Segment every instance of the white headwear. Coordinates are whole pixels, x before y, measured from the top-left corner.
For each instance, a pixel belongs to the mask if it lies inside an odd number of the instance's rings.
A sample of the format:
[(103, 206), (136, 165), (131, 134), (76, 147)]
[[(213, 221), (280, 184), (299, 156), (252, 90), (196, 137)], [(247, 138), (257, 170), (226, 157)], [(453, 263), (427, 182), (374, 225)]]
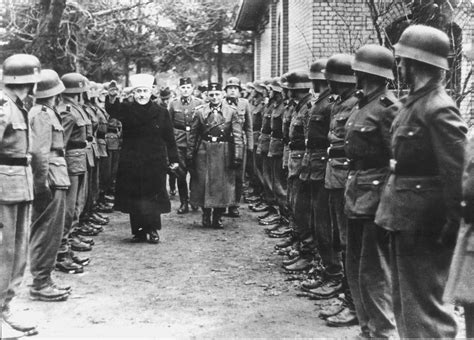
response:
[(131, 76), (130, 77), (130, 86), (133, 90), (140, 87), (145, 87), (151, 89), (155, 80), (154, 76), (153, 76), (149, 74), (136, 74)]

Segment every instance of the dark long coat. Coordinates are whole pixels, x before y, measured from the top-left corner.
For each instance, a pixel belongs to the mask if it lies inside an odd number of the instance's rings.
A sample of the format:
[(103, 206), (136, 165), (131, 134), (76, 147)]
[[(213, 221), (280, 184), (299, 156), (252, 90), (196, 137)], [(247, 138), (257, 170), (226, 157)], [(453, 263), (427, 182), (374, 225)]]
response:
[(112, 117), (121, 121), (123, 129), (123, 140), (116, 182), (115, 209), (129, 213), (138, 211), (145, 214), (167, 213), (171, 210), (170, 202), (166, 187), (166, 176), (169, 163), (178, 163), (177, 149), (172, 126), (167, 109), (152, 101), (145, 105), (140, 105), (136, 103), (121, 103), (117, 100), (112, 104), (106, 99), (106, 110)]

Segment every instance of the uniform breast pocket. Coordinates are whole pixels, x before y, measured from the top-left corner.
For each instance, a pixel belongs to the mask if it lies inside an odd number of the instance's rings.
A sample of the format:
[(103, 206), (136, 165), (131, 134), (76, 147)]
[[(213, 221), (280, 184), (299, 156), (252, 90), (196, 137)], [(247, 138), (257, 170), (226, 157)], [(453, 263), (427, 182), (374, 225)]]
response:
[(348, 119), (348, 117), (346, 116), (340, 116), (335, 118), (335, 121), (333, 130), (335, 135), (340, 138), (344, 138), (346, 132), (346, 128), (345, 126)]
[(348, 137), (351, 136), (348, 140), (350, 149), (355, 151), (356, 155), (362, 156), (371, 153), (375, 147), (380, 146), (380, 142), (378, 138), (378, 130), (376, 126), (370, 125), (354, 125), (349, 135), (348, 131)]
[(58, 158), (50, 159), (49, 164), (48, 182), (51, 187), (58, 187), (65, 188), (70, 186), (70, 182), (66, 163), (65, 159), (61, 157), (62, 158)]
[(357, 175), (353, 175), (349, 176), (346, 186), (346, 202), (345, 209), (349, 216), (355, 215), (356, 216), (375, 216), (376, 211), (379, 203), (382, 189), (387, 177), (387, 173), (376, 173), (372, 174), (364, 173), (360, 173)]
[(17, 202), (26, 201), (30, 193), (30, 190), (28, 186), (28, 182), (27, 167), (17, 166), (8, 166), (0, 165), (0, 202), (12, 203)]
[(404, 160), (408, 160), (410, 162), (414, 162), (428, 150), (424, 150), (424, 132), (421, 127), (415, 126), (400, 126), (395, 132), (395, 154), (398, 159), (398, 156), (402, 155)]

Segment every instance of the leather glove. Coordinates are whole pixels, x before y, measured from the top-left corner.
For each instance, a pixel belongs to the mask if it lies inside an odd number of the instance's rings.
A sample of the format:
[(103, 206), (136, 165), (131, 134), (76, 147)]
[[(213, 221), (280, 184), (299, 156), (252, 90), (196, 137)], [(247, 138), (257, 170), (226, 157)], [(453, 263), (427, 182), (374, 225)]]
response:
[(235, 169), (239, 169), (241, 168), (243, 164), (243, 160), (241, 159), (236, 159), (233, 161), (232, 168)]

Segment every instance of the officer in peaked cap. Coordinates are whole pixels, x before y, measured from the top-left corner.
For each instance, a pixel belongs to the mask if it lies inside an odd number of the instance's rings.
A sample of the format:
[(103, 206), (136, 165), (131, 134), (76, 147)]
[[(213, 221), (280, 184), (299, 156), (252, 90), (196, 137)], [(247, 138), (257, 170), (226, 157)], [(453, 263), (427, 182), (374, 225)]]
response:
[(56, 110), (59, 95), (66, 89), (55, 70), (43, 69), (40, 74), (41, 78), (35, 95), (36, 103), (29, 112), (29, 117), (32, 133), (32, 159), (34, 179), (34, 188), (35, 198), (33, 204), (33, 215), (30, 236), (30, 269), (33, 279), (33, 283), (30, 289), (30, 296), (33, 300), (52, 301), (64, 301), (69, 297), (70, 287), (60, 287), (53, 282), (52, 275), (64, 228), (66, 205), (66, 192), (70, 185), (64, 154), (64, 130), (61, 124), (61, 118)]
[(3, 70), (2, 81), (4, 85), (4, 100), (0, 109), (0, 225), (2, 236), (2, 244), (0, 248), (0, 325), (2, 336), (21, 337), (26, 332), (32, 334), (37, 333), (36, 327), (16, 318), (10, 311), (10, 303), (16, 294), (23, 278), (27, 260), (28, 239), (33, 197), (33, 182), (32, 169), (30, 164), (31, 156), (31, 136), (28, 119), (28, 113), (25, 107), (25, 102), (28, 96), (34, 94), (37, 83), (40, 79), (41, 66), (39, 61), (34, 55), (20, 54), (9, 56), (3, 63)]
[(75, 250), (80, 249), (90, 249), (90, 244), (82, 240), (78, 234), (80, 231), (84, 235), (96, 235), (97, 231), (92, 227), (83, 227), (79, 232), (79, 217), (84, 207), (86, 195), (87, 175), (87, 157), (86, 152), (89, 124), (89, 134), (91, 133), (90, 128), (91, 123), (81, 105), (82, 99), (82, 94), (87, 91), (86, 78), (78, 73), (69, 73), (60, 77), (66, 89), (62, 92), (62, 102), (56, 107), (61, 117), (64, 134), (65, 156), (69, 177), (71, 184), (66, 193), (66, 207), (64, 229), (60, 247), (57, 258), (56, 264), (56, 268), (61, 271), (68, 273), (81, 273), (84, 271), (83, 266), (89, 264), (89, 259), (85, 258), (80, 258), (74, 255), (71, 244), (70, 236), (74, 236), (74, 242)]
[(183, 176), (177, 177), (178, 190), (181, 204), (177, 212), (179, 214), (185, 214), (189, 212), (189, 195), (187, 179), (186, 156), (186, 151), (188, 144), (189, 134), (191, 130), (191, 125), (193, 120), (194, 110), (196, 107), (203, 104), (202, 100), (193, 96), (194, 87), (190, 77), (184, 77), (179, 79), (179, 86), (180, 96), (171, 101), (168, 108), (174, 129), (174, 133), (178, 149), (179, 160), (180, 166), (183, 170)]
[(178, 168), (178, 153), (171, 120), (167, 110), (151, 100), (152, 87), (155, 80), (154, 76), (147, 74), (137, 74), (130, 77), (130, 82), (134, 100), (130, 102), (120, 102), (116, 96), (110, 95), (106, 102), (106, 110), (113, 117), (121, 121), (123, 128), (123, 143), (118, 168), (115, 201), (115, 209), (129, 214), (131, 229), (133, 236), (131, 241), (135, 243), (146, 242), (157, 244), (160, 240), (158, 232), (162, 227), (161, 214), (170, 212), (171, 206), (166, 186), (166, 175), (169, 170), (173, 171)]
[[(254, 143), (253, 138), (253, 131), (251, 111), (250, 105), (248, 100), (240, 97), (241, 85), (241, 81), (236, 77), (231, 77), (227, 79), (224, 90), (226, 91), (225, 103), (229, 105), (233, 106), (237, 109), (240, 123), (244, 132), (243, 138), (244, 146), (244, 161), (242, 169), (237, 169), (238, 173), (236, 175), (236, 202), (239, 203), (242, 197), (243, 185), (247, 163), (252, 157), (253, 147)], [(226, 215), (229, 217), (239, 217), (238, 205), (234, 206), (230, 206)]]
[(410, 91), (392, 125), (392, 147), (391, 174), (383, 190), (376, 216), (375, 223), (390, 232), (390, 256), (392, 262), (393, 299), (397, 328), (401, 338), (454, 338), (458, 330), (451, 307), (442, 300), (443, 294), (460, 222), (462, 189), (461, 187), (467, 128), (455, 103), (445, 90), (445, 70), (449, 70), (448, 57), (450, 50), (450, 39), (445, 33), (435, 28), (421, 25), (408, 26), (395, 46), (395, 56), (401, 58), (400, 67), (401, 75), (410, 84)]
[(203, 212), (202, 223), (204, 227), (223, 228), (221, 217), (226, 208), (236, 205), (236, 195), (235, 191), (236, 175), (241, 172), (235, 169), (241, 169), (243, 161), (243, 133), (237, 110), (234, 106), (223, 104), (222, 86), (218, 83), (210, 83), (208, 89), (209, 103), (196, 107), (188, 142), (187, 157), (187, 163), (192, 170), (191, 191), (191, 204), (202, 207)]
[(354, 72), (351, 67), (353, 56), (346, 54), (337, 54), (330, 57), (327, 62), (324, 73), (330, 89), (337, 97), (331, 109), (328, 139), (329, 144), (328, 153), (328, 159), (325, 176), (325, 187), (329, 193), (330, 219), (336, 236), (333, 244), (335, 255), (340, 259), (339, 272), (334, 269), (333, 275), (324, 279), (321, 286), (310, 291), (317, 297), (322, 299), (335, 296), (344, 291), (345, 302), (342, 310), (333, 317), (327, 318), (327, 324), (331, 326), (343, 326), (357, 323), (357, 318), (351, 295), (344, 272), (345, 268), (343, 259), (346, 245), (347, 218), (344, 212), (344, 190), (350, 162), (344, 152), (345, 124), (353, 112), (358, 100), (355, 94), (356, 90), (355, 86), (356, 82)]
[[(345, 152), (350, 161), (350, 169), (346, 185), (345, 211), (348, 218), (346, 264), (347, 262), (347, 280), (350, 286), (359, 323), (363, 334), (373, 338), (387, 338), (393, 336), (395, 331), (395, 323), (392, 305), (390, 272), (388, 267), (389, 259), (389, 248), (387, 232), (374, 223), (375, 214), (380, 198), (380, 190), (389, 174), (390, 144), (390, 127), (399, 107), (397, 99), (387, 88), (388, 80), (393, 80), (394, 57), (391, 51), (379, 45), (365, 45), (357, 50), (352, 65), (360, 91), (359, 95), (360, 99), (355, 111), (346, 122)], [(369, 183), (375, 190), (367, 191), (362, 187), (361, 183)]]

